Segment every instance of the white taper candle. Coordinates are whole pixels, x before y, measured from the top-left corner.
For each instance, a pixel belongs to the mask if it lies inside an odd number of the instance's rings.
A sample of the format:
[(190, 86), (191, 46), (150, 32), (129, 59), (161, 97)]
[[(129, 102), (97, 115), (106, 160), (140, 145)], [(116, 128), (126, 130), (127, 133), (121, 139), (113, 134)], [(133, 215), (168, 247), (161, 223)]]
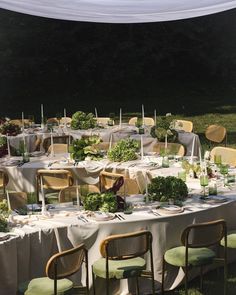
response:
[(142, 161), (144, 156), (143, 145), (143, 137), (141, 134), (141, 144), (140, 142), (141, 146), (140, 148), (141, 150), (140, 149), (141, 157)]
[(122, 124), (122, 109), (120, 107), (120, 113), (119, 126), (121, 130)]

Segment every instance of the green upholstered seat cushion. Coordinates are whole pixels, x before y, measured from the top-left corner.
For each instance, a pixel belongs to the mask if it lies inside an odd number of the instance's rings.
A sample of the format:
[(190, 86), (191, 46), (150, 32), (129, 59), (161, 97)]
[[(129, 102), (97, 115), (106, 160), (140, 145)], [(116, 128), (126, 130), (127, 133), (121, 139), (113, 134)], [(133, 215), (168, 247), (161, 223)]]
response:
[(19, 295), (23, 294), (24, 294), (24, 293), (27, 289), (30, 282), (31, 281), (27, 281), (22, 283), (18, 286), (18, 292), (21, 294)]
[[(212, 261), (216, 256), (215, 252), (208, 248), (189, 248), (188, 251), (188, 265), (197, 266), (208, 264), (212, 262)], [(185, 248), (184, 246), (180, 246), (166, 251), (164, 257), (165, 261), (170, 264), (175, 266), (184, 267), (185, 265)]]
[[(227, 236), (227, 247), (230, 248), (236, 248), (236, 231), (232, 232), (230, 232)], [(225, 241), (223, 238), (221, 241), (221, 245), (224, 246), (225, 246)]]
[[(140, 257), (136, 257), (136, 258), (121, 260), (109, 260), (108, 269), (109, 267), (109, 278), (113, 278), (120, 279), (136, 276), (140, 274), (140, 272), (146, 268), (146, 263), (144, 259)], [(94, 274), (102, 278), (106, 278), (106, 260), (105, 258), (101, 258), (93, 264), (93, 268)]]
[[(54, 293), (54, 281), (50, 279), (47, 277), (41, 277), (43, 278), (38, 278), (31, 280), (25, 293), (25, 295), (53, 295)], [(73, 287), (73, 282), (67, 279), (62, 279), (57, 281), (57, 292), (58, 294), (62, 294)]]

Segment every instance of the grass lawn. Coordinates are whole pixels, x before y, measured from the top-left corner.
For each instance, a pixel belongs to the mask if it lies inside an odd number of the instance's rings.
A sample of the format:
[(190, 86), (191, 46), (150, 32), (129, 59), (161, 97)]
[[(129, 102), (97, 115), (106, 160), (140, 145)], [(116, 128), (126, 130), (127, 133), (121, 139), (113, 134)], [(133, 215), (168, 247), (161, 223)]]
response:
[[(195, 279), (190, 282), (189, 283), (189, 291), (188, 295), (223, 295), (223, 270), (222, 267), (218, 273), (217, 270), (212, 271), (208, 273), (203, 276), (204, 280), (202, 293), (199, 289), (200, 283), (198, 278)], [(236, 293), (236, 261), (235, 263), (229, 264), (228, 267), (228, 281), (227, 279), (228, 287), (228, 295), (235, 295)], [(184, 287), (182, 286), (172, 291), (171, 291), (164, 293), (167, 295), (184, 295)]]

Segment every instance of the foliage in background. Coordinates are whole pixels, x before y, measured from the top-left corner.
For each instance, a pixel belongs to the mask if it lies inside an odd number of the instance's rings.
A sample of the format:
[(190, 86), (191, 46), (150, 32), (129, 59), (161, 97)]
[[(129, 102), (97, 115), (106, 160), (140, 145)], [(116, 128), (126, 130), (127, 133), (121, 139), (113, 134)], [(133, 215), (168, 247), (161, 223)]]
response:
[(86, 196), (83, 199), (84, 210), (95, 211), (111, 212), (115, 212), (117, 209), (117, 200), (116, 195), (115, 195), (111, 192), (107, 192), (103, 193), (90, 193)]
[(101, 139), (97, 136), (92, 136), (90, 137), (82, 137), (81, 139), (77, 139), (73, 140), (71, 145), (69, 148), (69, 152), (71, 153), (72, 157), (75, 161), (81, 161), (85, 160), (86, 157), (90, 157), (93, 160), (97, 160), (102, 158), (103, 156), (101, 152), (97, 147), (97, 146), (101, 141)]
[(150, 198), (150, 200), (164, 202), (170, 200), (168, 199), (173, 199), (177, 201), (184, 201), (188, 194), (188, 189), (184, 181), (181, 180), (176, 177), (171, 176), (163, 177), (159, 176), (157, 177), (152, 179), (150, 184), (148, 186), (148, 191)]
[(6, 137), (0, 137), (0, 158), (6, 155), (7, 155), (8, 151), (7, 146), (7, 141)]
[(111, 148), (108, 152), (108, 156), (109, 160), (116, 162), (129, 161), (137, 159), (137, 153), (139, 149), (139, 144), (136, 140), (132, 139), (122, 139), (116, 143), (114, 147)]
[(81, 111), (78, 111), (72, 115), (71, 128), (75, 130), (82, 129), (82, 130), (86, 130), (92, 128), (94, 128), (96, 125), (96, 119), (95, 119), (93, 114), (91, 113), (89, 113), (87, 114)]

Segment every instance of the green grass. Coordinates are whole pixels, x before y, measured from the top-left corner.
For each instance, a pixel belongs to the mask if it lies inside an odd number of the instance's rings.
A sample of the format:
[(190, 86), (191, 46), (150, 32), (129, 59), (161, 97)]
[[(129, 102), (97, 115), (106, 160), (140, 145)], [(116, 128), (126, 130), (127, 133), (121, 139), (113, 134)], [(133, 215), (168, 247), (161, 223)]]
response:
[[(208, 273), (203, 276), (204, 279), (203, 284), (203, 289), (201, 292), (199, 289), (200, 283), (198, 278), (195, 279), (190, 282), (189, 283), (189, 291), (188, 295), (223, 295), (223, 269), (221, 268), (219, 272), (216, 270), (212, 271)], [(228, 265), (228, 278), (227, 282), (228, 286), (228, 295), (235, 295), (236, 293), (236, 263), (231, 263), (233, 264)], [(184, 287), (182, 286), (172, 291), (166, 292), (166, 295), (184, 295)]]

